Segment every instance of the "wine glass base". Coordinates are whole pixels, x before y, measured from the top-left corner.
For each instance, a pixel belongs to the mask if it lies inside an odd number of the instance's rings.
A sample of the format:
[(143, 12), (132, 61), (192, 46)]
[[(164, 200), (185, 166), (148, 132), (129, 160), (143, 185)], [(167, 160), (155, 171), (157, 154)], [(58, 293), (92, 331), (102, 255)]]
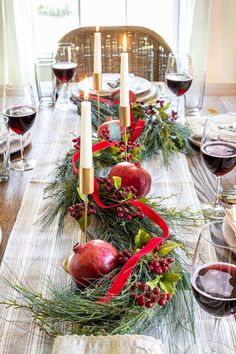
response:
[(35, 164), (35, 160), (33, 159), (28, 160), (22, 159), (16, 159), (18, 160), (13, 160), (10, 164), (10, 169), (14, 171), (18, 171), (22, 172), (32, 170), (34, 168)]
[(194, 344), (189, 347), (185, 353), (186, 354), (231, 354), (235, 352), (233, 348), (225, 344), (220, 342), (216, 342), (214, 348), (212, 349), (210, 349), (212, 344), (212, 342), (208, 340), (209, 341), (204, 341), (197, 343), (199, 344)]
[(216, 220), (220, 220), (224, 219), (225, 215), (225, 211), (223, 205), (219, 204), (215, 204), (215, 205), (205, 203), (201, 205), (201, 209), (204, 216), (206, 218), (213, 221)]

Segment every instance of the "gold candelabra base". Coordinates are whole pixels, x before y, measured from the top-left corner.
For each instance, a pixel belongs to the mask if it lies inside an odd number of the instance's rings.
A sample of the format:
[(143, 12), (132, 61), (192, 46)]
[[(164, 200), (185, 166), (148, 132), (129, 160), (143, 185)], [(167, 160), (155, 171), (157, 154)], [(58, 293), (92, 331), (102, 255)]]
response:
[(129, 127), (131, 123), (130, 116), (130, 106), (123, 107), (121, 106), (120, 105), (119, 110), (120, 126), (125, 128)]
[(96, 91), (101, 91), (102, 87), (102, 74), (100, 73), (93, 73), (93, 89)]
[(94, 191), (94, 168), (92, 167), (88, 168), (80, 168), (79, 178), (80, 182), (79, 188), (81, 193), (85, 195), (92, 194)]

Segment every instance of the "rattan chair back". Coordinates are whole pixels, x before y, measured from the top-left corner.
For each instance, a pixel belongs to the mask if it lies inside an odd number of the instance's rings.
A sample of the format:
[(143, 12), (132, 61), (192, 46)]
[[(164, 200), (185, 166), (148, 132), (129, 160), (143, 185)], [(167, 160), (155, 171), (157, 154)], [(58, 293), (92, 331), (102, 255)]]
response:
[[(102, 47), (102, 69), (103, 73), (120, 73), (120, 54), (123, 50), (122, 44), (124, 32), (127, 36), (127, 51), (129, 54), (129, 72), (152, 81), (164, 81), (167, 59), (168, 55), (172, 50), (161, 36), (149, 29), (144, 27), (128, 26), (115, 26), (113, 27), (100, 27)], [(86, 76), (90, 76), (93, 72), (94, 52), (94, 37), (95, 27), (82, 27), (77, 29), (73, 30), (62, 37), (59, 42), (71, 42), (76, 45), (78, 62), (78, 68), (75, 80), (78, 81), (82, 79)]]

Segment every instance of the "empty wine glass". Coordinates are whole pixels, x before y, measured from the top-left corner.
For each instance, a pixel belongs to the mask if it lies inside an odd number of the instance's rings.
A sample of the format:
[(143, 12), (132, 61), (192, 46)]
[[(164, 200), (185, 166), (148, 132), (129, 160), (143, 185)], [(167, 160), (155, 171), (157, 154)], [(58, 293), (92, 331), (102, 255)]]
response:
[(168, 57), (166, 72), (165, 77), (166, 83), (169, 89), (176, 95), (177, 101), (177, 117), (179, 117), (179, 100), (180, 96), (184, 95), (191, 85), (192, 81), (192, 72), (193, 70), (192, 65), (192, 61), (191, 56), (187, 54), (175, 53), (170, 53)]
[(52, 65), (52, 69), (56, 77), (62, 84), (58, 91), (58, 97), (56, 103), (56, 108), (66, 111), (70, 108), (70, 99), (68, 93), (68, 82), (73, 79), (77, 69), (76, 54), (76, 49), (74, 43), (59, 43), (57, 49), (54, 60)]
[(211, 341), (201, 342), (194, 344), (187, 350), (186, 354), (208, 354), (212, 353), (216, 354), (233, 353), (233, 349), (219, 340), (219, 335), (218, 331), (221, 317), (222, 318), (236, 313), (236, 223), (225, 218), (224, 220), (212, 222), (205, 225), (201, 231), (195, 251), (193, 261), (191, 276), (191, 283), (194, 296), (197, 302), (203, 310), (215, 318), (215, 323), (214, 330)]
[(205, 165), (209, 171), (217, 177), (216, 198), (214, 204), (203, 204), (203, 210), (208, 216), (212, 216), (214, 218), (221, 218), (225, 216), (224, 208), (220, 200), (221, 178), (235, 167), (236, 163), (236, 115), (230, 114), (216, 114), (208, 116), (206, 120), (201, 141), (201, 154)]
[(13, 160), (10, 164), (10, 169), (17, 171), (27, 171), (33, 169), (35, 160), (25, 160), (24, 155), (23, 136), (32, 126), (35, 120), (36, 114), (36, 106), (32, 88), (30, 84), (8, 84), (4, 86), (3, 101), (3, 112), (4, 116), (8, 117), (9, 128), (14, 132), (20, 136), (20, 141), (21, 159)]

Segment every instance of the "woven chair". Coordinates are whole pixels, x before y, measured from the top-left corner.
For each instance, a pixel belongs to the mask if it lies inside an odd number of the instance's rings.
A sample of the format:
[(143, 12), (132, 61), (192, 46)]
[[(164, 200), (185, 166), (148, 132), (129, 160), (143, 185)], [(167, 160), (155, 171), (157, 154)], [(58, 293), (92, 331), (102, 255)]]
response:
[[(116, 26), (112, 27), (100, 27), (102, 47), (102, 69), (103, 73), (120, 73), (120, 54), (123, 50), (122, 46), (123, 34), (126, 33), (127, 37), (127, 50), (129, 54), (129, 72), (152, 81), (164, 81), (167, 58), (172, 49), (169, 46), (162, 37), (148, 28), (132, 26)], [(81, 27), (70, 32), (63, 36), (59, 42), (71, 42), (76, 45), (78, 62), (78, 66), (77, 75), (74, 81), (79, 81), (85, 77), (92, 75), (93, 71), (94, 49), (94, 37), (95, 27)]]

